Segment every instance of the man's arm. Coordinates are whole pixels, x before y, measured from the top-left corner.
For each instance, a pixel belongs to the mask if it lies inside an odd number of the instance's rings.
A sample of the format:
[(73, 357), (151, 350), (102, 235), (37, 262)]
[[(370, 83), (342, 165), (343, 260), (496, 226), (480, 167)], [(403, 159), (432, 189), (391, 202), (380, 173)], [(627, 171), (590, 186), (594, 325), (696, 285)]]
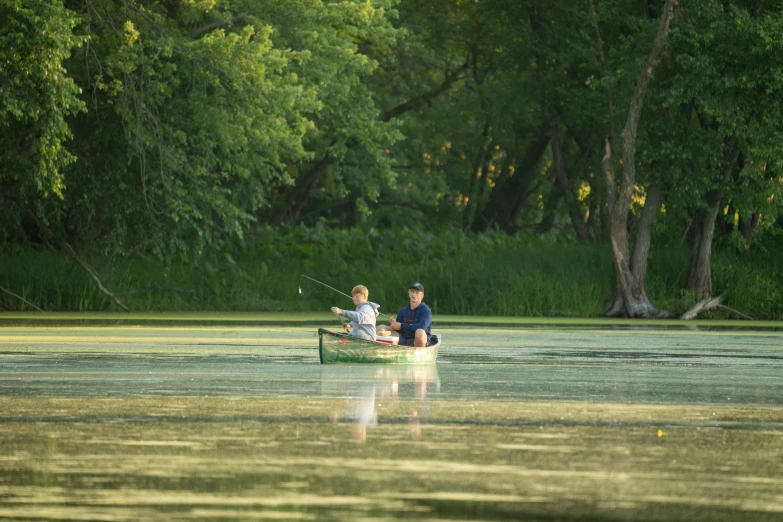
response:
[(431, 326), (432, 318), (432, 314), (431, 309), (427, 308), (422, 310), (418, 321), (410, 323), (401, 323), (401, 329), (414, 332), (418, 329), (422, 329), (427, 330)]
[(400, 331), (401, 329), (401, 322), (403, 314), (403, 310), (406, 308), (402, 308), (398, 313), (395, 319), (390, 318), (389, 320), (391, 329), (395, 331)]

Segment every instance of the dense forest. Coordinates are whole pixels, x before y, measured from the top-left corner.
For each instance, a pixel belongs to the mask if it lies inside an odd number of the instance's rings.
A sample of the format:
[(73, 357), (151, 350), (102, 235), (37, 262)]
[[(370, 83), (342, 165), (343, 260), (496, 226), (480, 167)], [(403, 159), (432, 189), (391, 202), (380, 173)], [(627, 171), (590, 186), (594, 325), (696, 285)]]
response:
[[(34, 268), (29, 259), (52, 255), (80, 266), (106, 302), (122, 303), (103, 277), (134, 259), (157, 261), (162, 266), (264, 266), (261, 276), (303, 254), (301, 269), (329, 265), (329, 249), (344, 249), (336, 259), (350, 259), (356, 235), (363, 237), (355, 253), (369, 265), (361, 275), (406, 264), (405, 256), (432, 257), (431, 279), (441, 282), (465, 276), (467, 262), (453, 263), (460, 252), (557, 244), (587, 255), (554, 255), (551, 263), (602, 263), (609, 285), (598, 288), (595, 306), (477, 308), (465, 295), (441, 293), (441, 310), (453, 313), (601, 313), (608, 316), (661, 317), (670, 312), (649, 298), (648, 267), (660, 252), (686, 252), (680, 256), (662, 254), (666, 293), (684, 296), (677, 314), (691, 317), (724, 303), (719, 292), (756, 289), (761, 317), (783, 318), (779, 280), (783, 225), (783, 1), (779, 0), (372, 0), (362, 1), (302, 0), (0, 0), (0, 232), (2, 307), (21, 306), (24, 266), (39, 280), (55, 261)], [(522, 253), (495, 253), (495, 285), (509, 289)], [(50, 308), (91, 308), (41, 291), (35, 298)], [(714, 290), (716, 251), (726, 254), (720, 288)], [(350, 285), (355, 279), (329, 266), (330, 275)], [(580, 278), (578, 266), (551, 280)], [(745, 268), (741, 288), (725, 283)], [(423, 272), (405, 269), (404, 277), (419, 277)], [(588, 292), (582, 287), (568, 288), (562, 294)], [(136, 290), (154, 284), (139, 277)], [(379, 256), (399, 265), (379, 265)], [(469, 288), (488, 288), (487, 280)]]

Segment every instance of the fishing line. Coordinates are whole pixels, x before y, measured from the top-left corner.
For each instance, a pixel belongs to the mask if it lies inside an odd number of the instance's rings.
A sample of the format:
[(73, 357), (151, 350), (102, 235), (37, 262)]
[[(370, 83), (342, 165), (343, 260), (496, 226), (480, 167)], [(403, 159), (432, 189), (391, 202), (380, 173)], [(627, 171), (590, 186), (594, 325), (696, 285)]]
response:
[[(320, 284), (346, 297), (350, 299), (352, 299), (352, 297), (326, 284), (310, 277), (305, 275), (301, 275), (303, 277)], [(381, 315), (387, 318), (391, 318), (389, 316), (379, 311), (378, 310), (379, 315)]]

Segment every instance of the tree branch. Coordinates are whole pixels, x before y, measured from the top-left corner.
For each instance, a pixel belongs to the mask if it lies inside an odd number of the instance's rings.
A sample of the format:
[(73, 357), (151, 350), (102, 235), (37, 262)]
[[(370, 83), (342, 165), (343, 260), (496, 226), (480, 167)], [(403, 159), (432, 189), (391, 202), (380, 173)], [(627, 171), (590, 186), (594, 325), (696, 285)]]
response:
[(31, 303), (22, 297), (1, 286), (0, 285), (0, 290), (22, 301), (31, 307), (36, 309), (37, 311), (41, 312), (45, 311)]
[[(441, 94), (451, 88), (453, 84), (469, 66), (470, 61), (467, 57), (465, 61), (457, 70), (447, 74), (442, 84), (436, 89), (409, 100), (393, 108), (383, 112), (381, 116), (381, 121), (387, 121), (421, 105), (431, 103)], [(338, 163), (338, 159), (328, 154), (316, 163), (314, 167), (308, 174), (307, 179), (301, 191), (294, 191), (298, 198), (294, 205), (292, 217), (295, 222), (299, 220), (305, 207), (310, 201), (323, 175), (331, 165)], [(354, 138), (345, 147), (350, 150), (361, 144), (358, 139)], [(329, 149), (337, 142), (333, 139)]]
[[(607, 71), (607, 67), (604, 55), (603, 44), (597, 20), (597, 14), (594, 5), (593, 0), (588, 0), (592, 17), (592, 23), (596, 36), (596, 42), (598, 54), (604, 78), (608, 76)], [(609, 141), (613, 151), (616, 146), (616, 134), (614, 124), (612, 91), (608, 83), (604, 88), (607, 100), (607, 107), (609, 119)]]
[(209, 21), (198, 27), (193, 28), (187, 35), (191, 38), (196, 39), (210, 31), (225, 25), (232, 25), (236, 23), (247, 16), (248, 16), (253, 12), (241, 12), (232, 17), (230, 21), (216, 20)]
[(652, 51), (639, 76), (630, 106), (627, 122), (622, 134), (623, 140), (623, 180), (616, 204), (616, 212), (626, 212), (632, 198), (634, 188), (636, 171), (635, 166), (635, 143), (637, 131), (646, 92), (652, 77), (653, 72), (662, 58), (670, 31), (675, 8), (678, 4), (678, 0), (666, 0), (661, 17)]
[(695, 304), (679, 317), (683, 320), (691, 320), (697, 317), (698, 314), (711, 308), (716, 307), (722, 303), (723, 296), (719, 296), (715, 297), (711, 297), (700, 301)]
[(88, 274), (96, 284), (100, 292), (110, 298), (122, 309), (129, 313), (129, 309), (125, 305), (120, 302), (118, 298), (104, 287), (98, 277), (94, 269), (81, 260), (69, 243), (63, 242), (63, 248), (67, 254), (71, 256)]
[(727, 306), (720, 304), (717, 307), (725, 309), (737, 314), (749, 320), (753, 320), (754, 318), (745, 314), (742, 313), (737, 310)]
[(605, 144), (605, 154), (602, 160), (602, 166), (604, 171), (607, 187), (607, 202), (610, 213), (614, 208), (617, 196), (616, 189), (616, 179), (612, 157), (612, 148), (609, 140), (607, 137)]
[(443, 83), (437, 88), (429, 92), (410, 99), (405, 102), (383, 112), (381, 116), (381, 121), (387, 121), (419, 106), (432, 103), (439, 95), (451, 88), (454, 83), (458, 80), (461, 73), (468, 69), (470, 61), (468, 56), (464, 63), (457, 69), (451, 73), (447, 73)]

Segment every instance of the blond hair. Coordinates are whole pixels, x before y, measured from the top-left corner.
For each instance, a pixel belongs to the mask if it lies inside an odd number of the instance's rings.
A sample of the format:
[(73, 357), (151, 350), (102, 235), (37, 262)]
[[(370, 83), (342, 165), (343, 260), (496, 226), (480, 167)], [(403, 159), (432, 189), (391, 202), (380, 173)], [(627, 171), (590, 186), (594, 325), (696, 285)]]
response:
[(362, 295), (366, 298), (368, 297), (368, 290), (365, 286), (361, 285), (356, 285), (352, 290), (351, 294), (352, 296), (358, 293)]

